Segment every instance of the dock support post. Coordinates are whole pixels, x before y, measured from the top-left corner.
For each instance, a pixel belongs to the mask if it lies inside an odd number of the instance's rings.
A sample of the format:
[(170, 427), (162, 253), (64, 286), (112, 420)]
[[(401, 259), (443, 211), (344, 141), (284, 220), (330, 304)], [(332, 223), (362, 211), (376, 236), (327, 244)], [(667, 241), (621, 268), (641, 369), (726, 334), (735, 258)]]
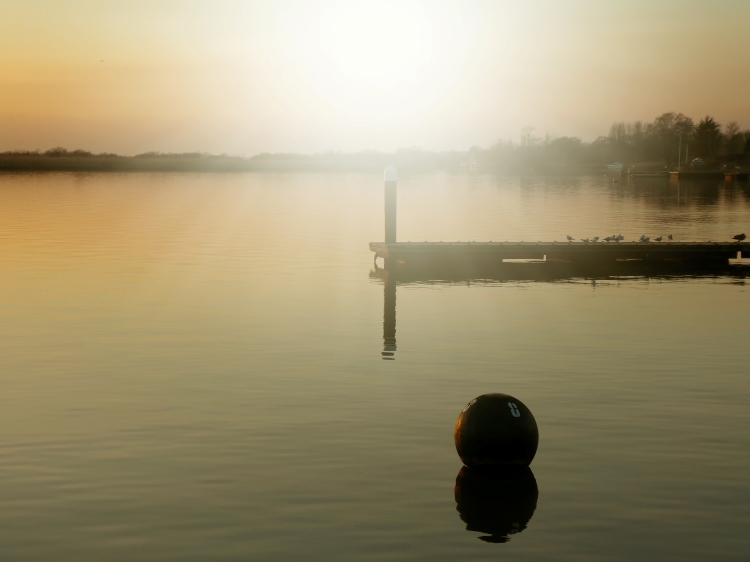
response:
[(385, 244), (396, 243), (397, 233), (396, 224), (397, 226), (397, 171), (393, 166), (389, 166), (384, 170), (385, 204)]

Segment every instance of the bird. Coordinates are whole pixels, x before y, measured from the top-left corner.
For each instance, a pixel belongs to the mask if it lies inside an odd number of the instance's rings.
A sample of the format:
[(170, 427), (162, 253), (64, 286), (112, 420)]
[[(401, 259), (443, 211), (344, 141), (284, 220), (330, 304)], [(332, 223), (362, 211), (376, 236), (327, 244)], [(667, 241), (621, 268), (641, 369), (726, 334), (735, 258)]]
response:
[(585, 243), (589, 243), (590, 241), (590, 239), (588, 238), (584, 239), (581, 239), (581, 241)]
[(644, 236), (642, 240), (641, 241), (641, 242), (646, 243), (650, 241), (650, 237)]
[(623, 235), (619, 234), (618, 237), (618, 242), (623, 240), (626, 238)]
[(575, 239), (572, 236), (568, 235), (567, 234), (567, 239), (568, 241), (572, 241)]
[(592, 241), (595, 242), (596, 242), (600, 239), (599, 238), (597, 235), (596, 237), (594, 237)]
[(604, 242), (605, 240), (608, 244), (612, 239), (612, 237), (608, 236), (604, 238)]
[(656, 242), (660, 242), (664, 239), (662, 238), (664, 237), (660, 236), (655, 239)]
[(745, 234), (746, 233), (742, 233), (734, 236), (733, 235), (733, 239), (738, 241), (739, 243), (747, 238)]
[(672, 241), (673, 239), (673, 235), (671, 234), (668, 235), (668, 240)]
[(640, 239), (638, 240), (642, 242), (643, 241), (647, 238), (646, 237), (645, 235), (641, 235)]

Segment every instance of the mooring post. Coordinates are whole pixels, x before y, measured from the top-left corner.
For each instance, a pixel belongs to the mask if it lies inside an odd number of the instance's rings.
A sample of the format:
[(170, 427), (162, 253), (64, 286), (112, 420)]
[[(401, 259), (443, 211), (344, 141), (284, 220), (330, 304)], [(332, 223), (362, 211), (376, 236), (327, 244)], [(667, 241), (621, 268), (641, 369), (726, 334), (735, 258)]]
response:
[(389, 166), (384, 170), (385, 206), (385, 244), (396, 243), (397, 235), (397, 171), (394, 166)]

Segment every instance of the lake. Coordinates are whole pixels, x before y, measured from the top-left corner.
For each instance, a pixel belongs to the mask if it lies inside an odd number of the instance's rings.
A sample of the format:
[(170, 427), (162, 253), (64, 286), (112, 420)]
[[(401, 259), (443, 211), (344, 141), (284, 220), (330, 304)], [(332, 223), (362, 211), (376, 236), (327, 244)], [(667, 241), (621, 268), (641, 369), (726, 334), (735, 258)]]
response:
[[(5, 560), (742, 560), (750, 550), (750, 387), (748, 346), (750, 303), (746, 276), (573, 278), (553, 282), (425, 279), (395, 284), (395, 360), (383, 361), (385, 282), (373, 272), (368, 242), (383, 240), (383, 183), (381, 174), (179, 174), (0, 174), (0, 556)], [(622, 233), (627, 239), (672, 234), (678, 240), (725, 240), (750, 229), (750, 189), (747, 183), (636, 181), (600, 176), (530, 177), (432, 173), (399, 178), (399, 240), (564, 240)], [(513, 484), (466, 479), (452, 440), (455, 421), (468, 400), (490, 391), (514, 395), (530, 408), (539, 424), (540, 444), (530, 472)]]

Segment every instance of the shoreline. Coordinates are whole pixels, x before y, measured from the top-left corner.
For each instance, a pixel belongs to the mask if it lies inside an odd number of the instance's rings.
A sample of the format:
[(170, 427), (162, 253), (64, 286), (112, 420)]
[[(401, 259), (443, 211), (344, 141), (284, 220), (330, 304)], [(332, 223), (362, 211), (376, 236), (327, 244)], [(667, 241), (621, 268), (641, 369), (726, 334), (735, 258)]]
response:
[(393, 165), (403, 173), (418, 173), (444, 171), (470, 173), (542, 173), (593, 174), (606, 173), (606, 168), (599, 165), (553, 165), (528, 169), (521, 167), (501, 167), (494, 169), (478, 169), (468, 170), (460, 165), (463, 159), (454, 157), (441, 158), (437, 157), (411, 158), (395, 155), (380, 154), (363, 157), (332, 156), (266, 157), (250, 157), (199, 156), (195, 157), (166, 156), (152, 157), (107, 155), (97, 156), (49, 156), (41, 155), (0, 155), (0, 173), (19, 172), (197, 172), (220, 173), (263, 172), (330, 172), (353, 173), (381, 173), (386, 166)]

